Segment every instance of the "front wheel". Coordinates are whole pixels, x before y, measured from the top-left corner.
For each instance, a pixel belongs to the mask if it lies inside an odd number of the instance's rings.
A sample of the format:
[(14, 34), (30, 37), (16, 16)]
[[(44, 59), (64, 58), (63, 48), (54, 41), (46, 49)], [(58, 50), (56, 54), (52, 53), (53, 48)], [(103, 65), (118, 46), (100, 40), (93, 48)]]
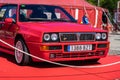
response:
[[(15, 59), (17, 64), (22, 65), (26, 65), (30, 63), (30, 56), (23, 53), (17, 50), (15, 50)], [(15, 44), (15, 47), (23, 51), (28, 53), (29, 52), (23, 40), (22, 39), (18, 39)]]

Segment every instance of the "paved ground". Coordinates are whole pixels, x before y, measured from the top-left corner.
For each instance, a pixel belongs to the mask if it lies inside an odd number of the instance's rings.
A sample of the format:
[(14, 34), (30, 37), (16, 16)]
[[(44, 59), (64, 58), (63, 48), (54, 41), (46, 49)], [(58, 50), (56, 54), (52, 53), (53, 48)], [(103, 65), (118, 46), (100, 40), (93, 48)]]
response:
[(120, 55), (120, 32), (116, 32), (118, 33), (110, 33), (109, 36), (110, 45), (110, 49), (109, 54), (112, 55)]

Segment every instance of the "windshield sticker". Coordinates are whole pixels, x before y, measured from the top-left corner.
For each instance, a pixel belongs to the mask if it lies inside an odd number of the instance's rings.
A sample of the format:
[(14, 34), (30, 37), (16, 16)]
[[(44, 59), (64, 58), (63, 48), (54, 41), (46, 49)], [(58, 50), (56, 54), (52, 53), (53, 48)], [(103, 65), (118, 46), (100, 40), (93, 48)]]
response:
[(22, 6), (21, 4), (21, 7), (25, 7), (24, 3)]

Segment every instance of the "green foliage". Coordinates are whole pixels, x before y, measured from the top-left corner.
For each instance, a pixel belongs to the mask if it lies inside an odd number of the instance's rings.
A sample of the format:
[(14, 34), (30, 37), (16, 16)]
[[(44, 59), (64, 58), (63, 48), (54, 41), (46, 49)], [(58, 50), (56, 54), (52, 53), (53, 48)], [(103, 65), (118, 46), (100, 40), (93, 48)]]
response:
[(97, 0), (85, 0), (94, 5), (97, 5)]
[[(113, 10), (117, 8), (117, 2), (120, 0), (99, 0), (100, 1), (100, 5), (99, 3), (100, 7), (102, 7), (108, 9), (113, 16)], [(92, 4), (97, 5), (98, 4), (98, 0), (86, 0), (87, 1)]]

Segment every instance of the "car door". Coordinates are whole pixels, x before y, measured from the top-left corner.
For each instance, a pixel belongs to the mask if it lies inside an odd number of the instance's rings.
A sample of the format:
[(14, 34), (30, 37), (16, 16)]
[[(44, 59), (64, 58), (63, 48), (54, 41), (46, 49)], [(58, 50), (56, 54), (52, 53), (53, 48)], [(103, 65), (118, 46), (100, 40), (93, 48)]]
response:
[[(4, 6), (0, 8), (0, 39), (3, 40), (4, 40), (4, 35), (5, 33), (3, 27), (4, 29), (4, 16), (7, 11), (7, 6)], [(2, 48), (4, 48), (3, 45), (4, 45), (1, 41), (0, 44), (0, 51), (1, 51), (5, 50)]]
[[(9, 44), (14, 46), (14, 38), (16, 30), (16, 25), (17, 27), (16, 22), (15, 24), (16, 20), (16, 15), (17, 11), (16, 13), (17, 9), (17, 6), (15, 5), (7, 5), (7, 9), (4, 15), (2, 29), (1, 27), (2, 34), (1, 39), (6, 42), (9, 43)], [(3, 47), (6, 51), (6, 52), (12, 54), (10, 53), (14, 51), (14, 49), (13, 49), (8, 46), (4, 44), (2, 45)], [(15, 22), (10, 23), (9, 22), (5, 22), (6, 18), (7, 20), (8, 18), (13, 20)]]

